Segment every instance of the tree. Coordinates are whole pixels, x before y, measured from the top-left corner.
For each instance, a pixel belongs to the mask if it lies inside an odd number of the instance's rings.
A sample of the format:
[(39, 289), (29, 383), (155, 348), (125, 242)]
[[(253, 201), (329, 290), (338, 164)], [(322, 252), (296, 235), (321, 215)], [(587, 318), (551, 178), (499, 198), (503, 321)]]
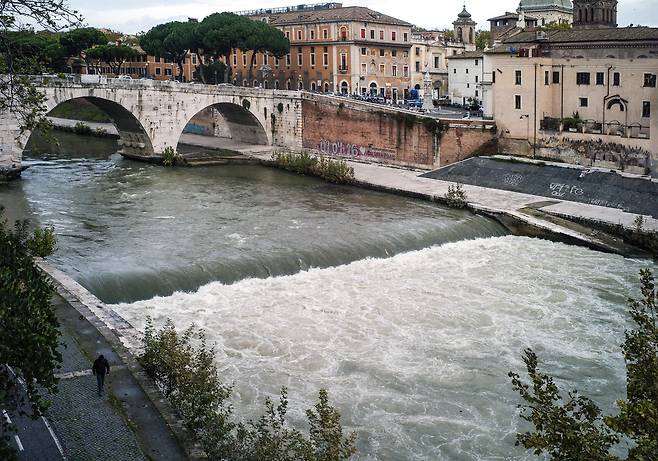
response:
[(491, 46), (492, 42), (492, 37), (490, 31), (481, 30), (476, 32), (475, 39), (477, 49), (483, 50)]
[(97, 45), (105, 45), (108, 43), (108, 39), (106, 35), (97, 29), (90, 27), (73, 29), (65, 33), (60, 36), (60, 42), (69, 57), (78, 56), (85, 50), (93, 47)]
[(252, 52), (248, 74), (248, 78), (251, 82), (252, 76), (252, 72), (256, 59), (257, 53), (268, 53), (278, 58), (284, 57), (290, 51), (290, 42), (280, 30), (262, 21), (252, 21), (251, 27), (252, 29), (246, 38), (242, 50), (243, 52), (250, 51)]
[(98, 73), (100, 63), (106, 63), (110, 68), (112, 73), (118, 76), (124, 63), (130, 59), (132, 59), (137, 55), (137, 51), (131, 47), (123, 45), (101, 45), (85, 50), (85, 59), (87, 59), (94, 63)]
[[(11, 415), (28, 414), (36, 418), (44, 412), (50, 403), (43, 397), (43, 391), (56, 392), (57, 380), (54, 374), (62, 360), (58, 349), (59, 325), (51, 303), (54, 289), (43, 273), (34, 263), (33, 256), (46, 256), (54, 251), (55, 242), (52, 227), (37, 231), (31, 236), (27, 233), (27, 222), (17, 223), (14, 231), (10, 231), (0, 209), (0, 332), (0, 407)], [(9, 435), (14, 429), (4, 417), (0, 417), (0, 459), (15, 459), (15, 454), (8, 444)]]
[(82, 19), (78, 12), (70, 8), (64, 0), (5, 0), (0, 5), (0, 74), (5, 76), (0, 81), (0, 112), (7, 111), (14, 113), (19, 119), (22, 130), (30, 130), (38, 128), (46, 128), (48, 124), (44, 117), (46, 112), (43, 94), (36, 90), (30, 79), (24, 76), (35, 70), (31, 67), (25, 70), (24, 62), (16, 59), (20, 54), (14, 47), (9, 37), (10, 33), (21, 29), (21, 23), (30, 23), (47, 31), (58, 31), (64, 28), (79, 24)]
[(183, 65), (186, 58), (191, 49), (194, 49), (197, 41), (196, 32), (197, 24), (193, 22), (184, 22), (174, 21), (155, 26), (151, 29), (139, 39), (140, 45), (147, 54), (166, 58), (177, 63), (181, 80), (183, 76)]
[(13, 31), (5, 33), (5, 39), (15, 54), (13, 60), (14, 65), (20, 68), (27, 74), (37, 74), (43, 72), (60, 72), (66, 69), (66, 50), (60, 45), (57, 35), (44, 32), (36, 33), (30, 30), (23, 30), (21, 31)]
[[(627, 330), (622, 348), (627, 370), (627, 384), (626, 399), (616, 401), (620, 412), (618, 416), (602, 416), (602, 410), (590, 399), (580, 395), (574, 390), (563, 396), (552, 377), (539, 371), (537, 355), (530, 349), (525, 349), (523, 358), (531, 383), (524, 382), (517, 373), (510, 372), (513, 386), (525, 402), (522, 406), (521, 418), (532, 424), (535, 430), (517, 434), (517, 445), (521, 445), (539, 455), (543, 453), (556, 460), (613, 461), (624, 459), (631, 461), (645, 461), (658, 459), (658, 328), (657, 295), (653, 274), (648, 270), (641, 270), (640, 276), (642, 300), (629, 299), (629, 313), (636, 326), (634, 330)], [(610, 451), (621, 441), (632, 441), (626, 458), (621, 458)]]

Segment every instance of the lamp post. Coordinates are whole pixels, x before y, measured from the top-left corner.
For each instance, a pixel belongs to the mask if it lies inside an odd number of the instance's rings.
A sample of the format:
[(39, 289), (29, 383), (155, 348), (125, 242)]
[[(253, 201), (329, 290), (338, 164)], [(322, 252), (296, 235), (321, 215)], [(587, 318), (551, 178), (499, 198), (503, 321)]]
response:
[[(521, 120), (525, 118), (526, 120), (527, 129), (526, 130), (526, 136), (528, 140), (528, 142), (530, 142), (529, 123), (530, 114), (524, 114), (520, 116), (520, 118)], [(533, 158), (535, 158), (536, 143), (534, 143), (533, 146)]]

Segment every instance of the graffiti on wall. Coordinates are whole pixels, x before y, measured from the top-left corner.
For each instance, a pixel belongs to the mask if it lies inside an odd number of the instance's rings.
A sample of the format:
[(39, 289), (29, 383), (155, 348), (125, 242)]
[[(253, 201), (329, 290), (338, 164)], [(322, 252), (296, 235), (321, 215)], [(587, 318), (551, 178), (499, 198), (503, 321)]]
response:
[[(619, 169), (624, 170), (628, 167), (635, 167), (643, 169), (649, 169), (652, 167), (651, 160), (651, 153), (643, 149), (630, 147), (615, 143), (609, 143), (602, 140), (576, 140), (564, 137), (551, 137), (540, 140), (538, 147), (548, 149), (551, 155), (563, 160), (575, 163), (588, 164), (593, 166), (600, 162), (614, 163)], [(576, 162), (578, 158), (585, 161)]]
[(396, 154), (393, 152), (374, 149), (370, 147), (355, 145), (357, 144), (346, 143), (339, 141), (321, 140), (319, 144), (319, 151), (325, 154), (344, 157), (357, 158), (363, 158), (381, 160), (396, 160)]

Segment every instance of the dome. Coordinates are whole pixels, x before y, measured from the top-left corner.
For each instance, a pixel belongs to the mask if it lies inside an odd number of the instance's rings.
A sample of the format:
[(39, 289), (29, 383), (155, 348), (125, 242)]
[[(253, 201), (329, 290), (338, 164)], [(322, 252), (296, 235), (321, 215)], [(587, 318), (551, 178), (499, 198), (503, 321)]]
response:
[(520, 9), (546, 8), (556, 7), (563, 8), (572, 9), (573, 5), (571, 0), (521, 0), (520, 5)]
[(473, 16), (466, 10), (466, 5), (464, 4), (463, 11), (457, 16), (460, 18), (469, 19)]

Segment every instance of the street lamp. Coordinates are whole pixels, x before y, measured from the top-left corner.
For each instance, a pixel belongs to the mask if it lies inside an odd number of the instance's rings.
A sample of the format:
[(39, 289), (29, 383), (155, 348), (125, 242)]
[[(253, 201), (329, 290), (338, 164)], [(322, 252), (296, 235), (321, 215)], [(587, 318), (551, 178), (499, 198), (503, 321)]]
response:
[[(526, 133), (528, 141), (529, 142), (530, 142), (529, 125), (529, 119), (530, 115), (528, 114), (524, 114), (520, 116), (521, 120), (525, 118), (527, 127)], [(533, 160), (536, 156), (536, 142), (532, 144), (533, 148)]]

